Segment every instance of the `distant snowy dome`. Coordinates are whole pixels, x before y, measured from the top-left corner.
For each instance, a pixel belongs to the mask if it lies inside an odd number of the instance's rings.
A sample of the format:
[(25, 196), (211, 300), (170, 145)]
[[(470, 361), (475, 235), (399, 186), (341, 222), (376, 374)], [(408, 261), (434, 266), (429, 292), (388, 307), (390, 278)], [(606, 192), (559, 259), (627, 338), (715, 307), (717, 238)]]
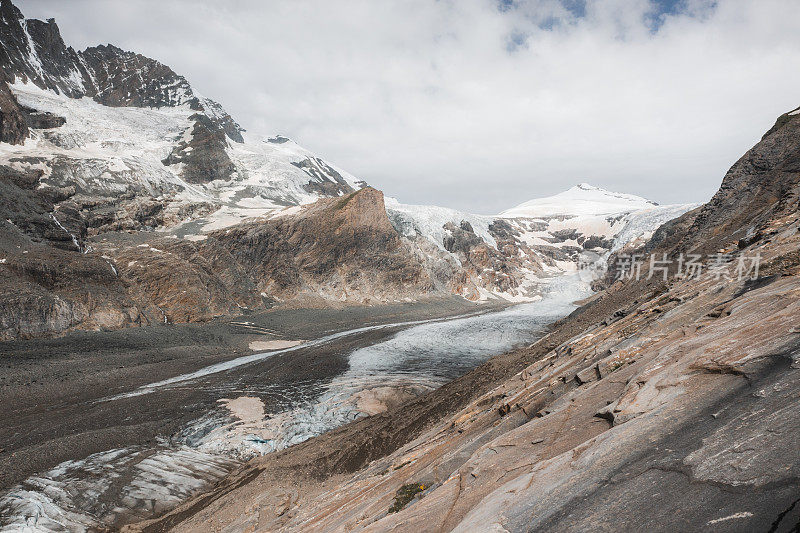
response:
[(536, 218), (560, 215), (615, 215), (655, 207), (657, 204), (638, 196), (608, 191), (585, 183), (581, 183), (563, 192), (549, 197), (531, 200), (503, 212), (499, 216), (505, 218)]

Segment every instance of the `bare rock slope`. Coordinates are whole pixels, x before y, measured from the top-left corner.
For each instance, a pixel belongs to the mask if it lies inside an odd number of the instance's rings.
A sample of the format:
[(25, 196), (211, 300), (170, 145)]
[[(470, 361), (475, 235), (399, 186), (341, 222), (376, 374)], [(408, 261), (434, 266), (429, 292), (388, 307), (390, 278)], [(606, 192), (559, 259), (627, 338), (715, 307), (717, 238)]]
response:
[(340, 198), (322, 200), (302, 208), (299, 213), (245, 223), (211, 234), (208, 238), (215, 239), (236, 258), (254, 280), (260, 291), (282, 300), (298, 298), (369, 302), (371, 298), (381, 301), (425, 294), (432, 291), (433, 284), (427, 273), (406, 248), (387, 217), (382, 192), (368, 187)]

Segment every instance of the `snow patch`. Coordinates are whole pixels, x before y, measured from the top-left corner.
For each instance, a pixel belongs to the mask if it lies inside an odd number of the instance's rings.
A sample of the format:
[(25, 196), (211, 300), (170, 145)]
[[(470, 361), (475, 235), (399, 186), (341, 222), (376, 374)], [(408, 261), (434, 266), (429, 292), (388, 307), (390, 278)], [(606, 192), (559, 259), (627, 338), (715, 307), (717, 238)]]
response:
[(496, 242), (489, 231), (489, 226), (495, 217), (470, 214), (448, 208), (434, 206), (401, 204), (396, 198), (386, 197), (385, 202), (387, 214), (395, 229), (402, 235), (408, 238), (419, 236), (426, 238), (438, 246), (441, 250), (445, 250), (443, 243), (448, 233), (443, 227), (448, 223), (458, 226), (465, 221), (471, 225), (475, 233), (491, 246), (496, 247)]

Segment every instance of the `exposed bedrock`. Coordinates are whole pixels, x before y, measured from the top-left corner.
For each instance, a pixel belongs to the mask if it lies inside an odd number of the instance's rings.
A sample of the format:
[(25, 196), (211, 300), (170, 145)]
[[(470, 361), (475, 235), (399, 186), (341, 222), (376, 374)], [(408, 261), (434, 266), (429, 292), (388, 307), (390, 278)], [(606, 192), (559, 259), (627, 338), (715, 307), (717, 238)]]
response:
[(21, 144), (28, 136), (28, 122), (24, 113), (8, 86), (5, 73), (0, 73), (0, 142), (12, 144)]
[(427, 293), (433, 288), (432, 281), (427, 273), (406, 249), (387, 218), (382, 193), (369, 186), (357, 192), (338, 198), (320, 200), (293, 216), (281, 216), (242, 224), (211, 234), (243, 267), (262, 291), (281, 299), (301, 296), (346, 301), (383, 301)]

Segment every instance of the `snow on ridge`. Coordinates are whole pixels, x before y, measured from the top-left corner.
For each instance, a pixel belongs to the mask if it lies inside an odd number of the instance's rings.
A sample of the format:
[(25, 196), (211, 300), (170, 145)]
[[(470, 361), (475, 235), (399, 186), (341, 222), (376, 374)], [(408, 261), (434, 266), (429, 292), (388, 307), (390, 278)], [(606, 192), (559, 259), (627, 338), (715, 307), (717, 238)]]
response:
[(568, 216), (593, 215), (615, 215), (654, 207), (659, 205), (642, 197), (629, 194), (612, 192), (583, 182), (563, 192), (549, 197), (534, 199), (502, 212), (498, 217), (503, 218), (539, 218), (563, 215)]
[(624, 216), (624, 226), (614, 237), (614, 241), (610, 251), (615, 252), (623, 248), (630, 243), (648, 240), (660, 226), (701, 205), (696, 203), (694, 204), (678, 204), (666, 205), (632, 212)]
[(495, 217), (470, 214), (453, 209), (435, 206), (402, 204), (396, 198), (386, 197), (385, 202), (387, 214), (392, 224), (399, 233), (406, 237), (422, 236), (430, 240), (444, 251), (443, 238), (449, 233), (443, 228), (448, 222), (458, 226), (464, 221), (468, 222), (472, 227), (475, 233), (491, 246), (496, 248), (497, 244), (489, 231), (489, 225), (494, 221)]
[[(34, 130), (32, 137), (19, 147), (0, 143), (0, 158), (31, 156), (50, 160), (60, 157), (70, 160), (69, 176), (85, 193), (106, 196), (132, 189), (173, 202), (214, 204), (220, 207), (219, 213), (208, 217), (211, 228), (225, 227), (246, 217), (262, 215), (285, 206), (312, 203), (323, 195), (307, 189), (308, 182), (321, 179), (337, 180), (334, 172), (353, 189), (359, 189), (363, 182), (288, 139), (284, 142), (269, 142), (243, 135), (244, 143), (228, 142), (226, 151), (237, 170), (229, 180), (217, 180), (204, 184), (190, 184), (181, 176), (182, 164), (164, 165), (162, 161), (171, 153), (177, 143), (191, 137), (193, 121), (190, 117), (196, 113), (188, 101), (179, 106), (147, 107), (108, 107), (88, 97), (74, 98), (38, 87), (34, 84), (15, 81), (10, 87), (21, 104), (67, 118), (62, 127), (46, 131)], [(309, 160), (322, 178), (313, 177), (297, 164)], [(221, 107), (212, 105), (213, 101), (203, 99), (207, 114), (222, 113)]]
[[(694, 208), (697, 204), (673, 205), (662, 206), (633, 195), (612, 193), (583, 183), (565, 192), (555, 201), (551, 198), (537, 204), (533, 216), (494, 216), (474, 215), (443, 207), (402, 204), (394, 198), (386, 197), (386, 213), (395, 229), (406, 238), (422, 237), (431, 241), (443, 252), (452, 256), (457, 264), (461, 264), (458, 253), (447, 252), (443, 242), (450, 232), (443, 227), (449, 223), (459, 226), (467, 221), (479, 238), (503, 255), (507, 253), (506, 247), (502, 252), (489, 229), (492, 224), (500, 221), (500, 230), (510, 225), (512, 238), (520, 244), (519, 257), (506, 256), (511, 264), (522, 259), (522, 263), (515, 266), (519, 284), (505, 291), (497, 287), (483, 286), (483, 272), (474, 279), (481, 300), (499, 298), (509, 301), (533, 301), (539, 297), (543, 286), (554, 278), (570, 277), (570, 283), (584, 284), (587, 291), (589, 282), (576, 274), (579, 259), (578, 250), (588, 250), (598, 255), (601, 265), (610, 254), (631, 244), (639, 245), (651, 237), (661, 225)], [(575, 197), (582, 198), (585, 202), (575, 202)]]

